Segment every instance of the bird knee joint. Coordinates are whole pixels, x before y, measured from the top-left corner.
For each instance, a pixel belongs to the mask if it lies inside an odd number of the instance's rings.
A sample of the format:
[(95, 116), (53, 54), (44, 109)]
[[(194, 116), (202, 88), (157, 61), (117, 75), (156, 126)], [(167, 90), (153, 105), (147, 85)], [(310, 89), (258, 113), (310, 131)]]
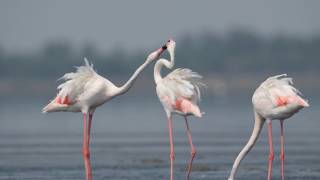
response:
[(194, 156), (196, 155), (196, 150), (194, 148), (191, 152), (191, 155)]
[(90, 152), (88, 150), (84, 150), (82, 151), (83, 157), (88, 158), (90, 157)]
[(273, 161), (274, 159), (274, 155), (275, 154), (271, 153), (269, 155), (269, 160)]
[(174, 154), (170, 154), (170, 159), (174, 160), (175, 159), (175, 155)]
[(283, 154), (281, 154), (280, 157), (281, 160), (284, 160), (285, 159), (285, 155)]

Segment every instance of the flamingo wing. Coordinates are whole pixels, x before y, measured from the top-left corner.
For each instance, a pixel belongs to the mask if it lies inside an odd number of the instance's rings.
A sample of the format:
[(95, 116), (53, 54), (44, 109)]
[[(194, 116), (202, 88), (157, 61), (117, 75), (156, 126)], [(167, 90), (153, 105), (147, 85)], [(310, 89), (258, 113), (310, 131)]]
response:
[(294, 87), (293, 84), (292, 79), (288, 77), (285, 73), (281, 75), (273, 76), (264, 81), (255, 92), (252, 98), (253, 104), (257, 112), (261, 115), (266, 118), (275, 119), (285, 119), (291, 116), (295, 113), (299, 111), (301, 108), (309, 106), (308, 102), (301, 97), (302, 96), (299, 90)]
[(87, 59), (85, 57), (84, 62), (85, 60), (85, 65), (83, 66), (75, 67), (77, 68), (76, 72), (66, 73), (63, 77), (59, 78), (65, 81), (64, 82), (58, 86), (59, 93), (57, 95), (56, 99), (57, 103), (63, 104), (67, 104), (67, 105), (75, 103), (82, 93), (84, 93), (86, 88), (87, 83), (95, 76), (98, 74), (93, 70), (93, 65), (89, 63)]
[(293, 82), (292, 78), (287, 77), (286, 73), (281, 75), (279, 75), (268, 78), (262, 85), (263, 88), (267, 90), (267, 96), (275, 107), (284, 106), (288, 104), (296, 104), (300, 105), (304, 107), (309, 105), (308, 104), (306, 100), (305, 100), (301, 97), (302, 95), (300, 91), (293, 86)]
[(85, 57), (84, 62), (85, 60), (85, 65), (77, 67), (75, 72), (67, 73), (62, 77), (58, 80), (64, 80), (64, 82), (57, 87), (59, 91), (57, 95), (54, 100), (51, 101), (47, 106), (43, 108), (43, 112), (63, 111), (67, 110), (68, 106), (72, 105), (78, 102), (80, 97), (81, 98), (88, 88), (93, 77), (98, 77), (97, 73), (93, 70), (93, 65), (89, 63), (87, 59)]
[(165, 107), (167, 109), (180, 111), (185, 114), (190, 113), (195, 114), (193, 115), (201, 116), (201, 114), (197, 104), (200, 100), (201, 96), (200, 91), (200, 87), (205, 85), (200, 81), (202, 77), (198, 74), (194, 72), (189, 69), (177, 69), (165, 76), (157, 86), (157, 92), (160, 99), (162, 103)]
[(189, 69), (175, 69), (175, 70), (167, 75), (164, 79), (164, 83), (168, 89), (170, 89), (176, 97), (180, 98), (179, 97), (191, 100), (196, 103), (201, 99), (200, 87), (204, 85), (201, 81), (202, 77), (197, 73)]

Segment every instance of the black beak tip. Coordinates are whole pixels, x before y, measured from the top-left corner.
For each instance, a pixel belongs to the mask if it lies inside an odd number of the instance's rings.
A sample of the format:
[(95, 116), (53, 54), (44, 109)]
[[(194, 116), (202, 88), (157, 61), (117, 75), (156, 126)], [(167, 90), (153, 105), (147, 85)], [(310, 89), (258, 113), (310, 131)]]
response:
[(161, 49), (166, 50), (167, 48), (167, 46), (165, 45), (161, 47), (163, 48)]

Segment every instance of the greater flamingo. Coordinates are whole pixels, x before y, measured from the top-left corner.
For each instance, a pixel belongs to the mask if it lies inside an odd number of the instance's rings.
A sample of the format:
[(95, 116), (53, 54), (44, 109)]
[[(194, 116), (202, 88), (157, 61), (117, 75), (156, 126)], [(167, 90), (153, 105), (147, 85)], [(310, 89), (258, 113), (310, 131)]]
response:
[(200, 94), (199, 87), (204, 84), (199, 81), (202, 77), (198, 74), (194, 72), (189, 69), (176, 69), (163, 78), (161, 75), (161, 68), (164, 66), (172, 70), (174, 63), (175, 43), (173, 40), (169, 40), (167, 44), (167, 49), (169, 53), (171, 61), (164, 59), (159, 59), (156, 63), (154, 69), (154, 77), (156, 85), (156, 91), (159, 98), (163, 106), (166, 113), (168, 119), (168, 123), (170, 142), (170, 179), (173, 180), (174, 147), (173, 142), (172, 115), (174, 113), (183, 116), (185, 120), (186, 128), (187, 133), (191, 150), (191, 158), (188, 167), (188, 171), (186, 175), (186, 179), (189, 179), (192, 167), (192, 163), (194, 158), (196, 154), (196, 150), (193, 144), (191, 134), (188, 123), (187, 116), (192, 115), (201, 118), (202, 114), (197, 104), (200, 99)]
[(286, 73), (281, 75), (273, 76), (264, 81), (256, 90), (253, 95), (252, 101), (254, 108), (255, 123), (252, 134), (248, 142), (239, 154), (234, 163), (228, 180), (234, 180), (235, 175), (238, 167), (241, 161), (252, 148), (256, 142), (258, 138), (264, 123), (266, 121), (268, 125), (269, 152), (268, 175), (268, 180), (272, 179), (271, 178), (272, 172), (272, 165), (274, 157), (273, 145), (272, 140), (272, 120), (280, 120), (281, 130), (281, 153), (280, 157), (281, 161), (281, 170), (282, 180), (284, 180), (284, 160), (285, 156), (284, 147), (284, 139), (283, 124), (284, 120), (289, 118), (296, 113), (301, 109), (309, 106), (308, 102), (301, 97), (301, 93), (293, 86), (292, 78), (287, 77)]
[[(165, 46), (149, 54), (149, 55), (144, 63), (139, 67), (125, 84), (120, 87), (118, 87), (111, 82), (107, 79), (103, 77), (96, 73), (94, 69), (92, 63), (91, 66), (85, 57), (85, 65), (83, 66), (77, 67), (77, 71), (65, 74), (62, 78), (65, 82), (58, 86), (59, 91), (55, 99), (51, 101), (48, 105), (43, 108), (43, 113), (52, 112), (62, 111), (75, 112), (79, 112), (83, 113), (84, 120), (83, 135), (83, 148), (82, 148), (85, 167), (86, 175), (86, 180), (92, 180), (92, 174), (90, 162), (90, 154), (89, 149), (91, 125), (94, 111), (99, 106), (110, 100), (115, 97), (125, 93), (130, 89), (140, 73), (154, 60), (158, 58), (166, 48)], [(87, 116), (87, 115), (89, 115), (89, 120)]]

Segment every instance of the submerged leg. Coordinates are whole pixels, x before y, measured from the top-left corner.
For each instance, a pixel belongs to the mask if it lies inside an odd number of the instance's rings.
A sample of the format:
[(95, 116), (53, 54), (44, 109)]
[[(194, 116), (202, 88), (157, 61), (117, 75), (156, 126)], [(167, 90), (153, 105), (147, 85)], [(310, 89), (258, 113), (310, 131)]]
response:
[(280, 121), (281, 125), (280, 123), (281, 127), (281, 153), (280, 157), (281, 161), (281, 170), (282, 180), (284, 180), (284, 161), (285, 157), (284, 146), (284, 133), (283, 124), (283, 120)]
[(271, 179), (272, 171), (274, 156), (273, 144), (272, 139), (272, 124), (271, 120), (267, 120), (268, 128), (268, 133), (269, 149), (269, 156), (268, 171), (268, 180), (270, 180)]
[(170, 144), (170, 180), (173, 180), (174, 178), (173, 174), (174, 162), (174, 151), (173, 136), (172, 120), (172, 118), (171, 114), (168, 118), (168, 126), (169, 130)]
[(92, 180), (92, 174), (90, 160), (89, 142), (89, 138), (88, 133), (89, 132), (87, 126), (87, 115), (88, 114), (84, 113), (84, 117), (83, 138), (83, 146), (82, 151), (84, 160), (86, 175), (86, 180)]
[(192, 140), (192, 136), (190, 131), (188, 122), (187, 117), (183, 117), (185, 118), (186, 128), (187, 133), (188, 137), (191, 150), (191, 158), (188, 165), (188, 170), (186, 178), (186, 180), (190, 180), (189, 179), (192, 169), (192, 164), (196, 154), (196, 150), (193, 144)]

